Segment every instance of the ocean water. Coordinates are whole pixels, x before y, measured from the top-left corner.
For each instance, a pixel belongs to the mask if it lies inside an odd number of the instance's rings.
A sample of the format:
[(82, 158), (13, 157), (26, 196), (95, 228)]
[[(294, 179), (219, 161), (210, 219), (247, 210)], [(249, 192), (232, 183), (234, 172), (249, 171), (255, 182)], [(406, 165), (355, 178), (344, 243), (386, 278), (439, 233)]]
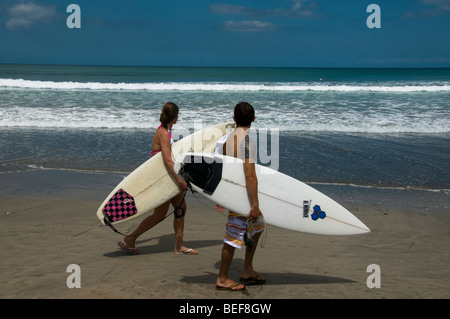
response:
[(9, 172), (52, 169), (67, 170), (121, 172), (125, 174), (132, 171), (150, 156), (152, 137), (157, 127), (162, 104), (173, 100), (180, 108), (179, 122), (174, 127), (174, 137), (179, 138), (199, 128), (231, 120), (233, 107), (238, 101), (248, 101), (255, 107), (257, 118), (253, 126), (259, 139), (268, 132), (267, 151), (262, 152), (260, 159), (271, 159), (263, 163), (303, 181), (319, 185), (349, 185), (378, 188), (417, 189), (450, 193), (450, 69), (323, 69), (128, 67), (60, 66), (26, 65), (0, 65), (0, 176)]

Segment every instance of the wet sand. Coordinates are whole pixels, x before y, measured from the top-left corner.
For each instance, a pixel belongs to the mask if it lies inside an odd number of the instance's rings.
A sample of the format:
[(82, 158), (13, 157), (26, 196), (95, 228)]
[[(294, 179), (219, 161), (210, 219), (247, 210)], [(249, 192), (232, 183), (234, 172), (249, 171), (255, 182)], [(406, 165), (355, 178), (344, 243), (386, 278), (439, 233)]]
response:
[[(214, 205), (204, 199), (200, 201), (191, 195), (187, 196), (188, 209), (185, 227), (185, 244), (200, 251), (196, 256), (174, 255), (174, 239), (171, 216), (138, 239), (137, 245), (141, 253), (135, 256), (128, 255), (117, 247), (117, 242), (123, 238), (99, 223), (95, 214), (100, 204), (122, 177), (118, 174), (73, 172), (69, 171), (38, 170), (30, 172), (0, 174), (0, 261), (0, 298), (135, 299), (143, 298), (184, 299), (288, 299), (370, 298), (450, 298), (450, 225), (448, 195), (426, 191), (386, 190), (351, 187), (322, 187), (372, 229), (370, 234), (344, 237), (313, 235), (288, 231), (269, 226), (256, 252), (254, 267), (268, 280), (265, 285), (248, 286), (244, 293), (215, 291), (226, 218), (214, 210)], [(379, 265), (381, 288), (368, 288), (367, 281), (369, 276), (368, 267), (372, 264)], [(245, 252), (237, 250), (230, 271), (230, 278), (239, 280)], [(73, 273), (66, 270), (73, 264), (80, 266), (80, 288), (68, 288), (67, 279)], [(141, 219), (117, 225), (121, 232), (132, 232)]]

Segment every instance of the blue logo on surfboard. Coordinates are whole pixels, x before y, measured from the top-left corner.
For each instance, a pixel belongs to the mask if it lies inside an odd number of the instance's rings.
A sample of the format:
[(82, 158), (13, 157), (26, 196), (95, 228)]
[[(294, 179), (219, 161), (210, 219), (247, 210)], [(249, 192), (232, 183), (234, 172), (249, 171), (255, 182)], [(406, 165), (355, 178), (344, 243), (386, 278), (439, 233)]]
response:
[(323, 211), (321, 209), (319, 205), (315, 205), (313, 208), (314, 213), (311, 216), (311, 218), (315, 221), (319, 219), (324, 219), (326, 217), (326, 213)]

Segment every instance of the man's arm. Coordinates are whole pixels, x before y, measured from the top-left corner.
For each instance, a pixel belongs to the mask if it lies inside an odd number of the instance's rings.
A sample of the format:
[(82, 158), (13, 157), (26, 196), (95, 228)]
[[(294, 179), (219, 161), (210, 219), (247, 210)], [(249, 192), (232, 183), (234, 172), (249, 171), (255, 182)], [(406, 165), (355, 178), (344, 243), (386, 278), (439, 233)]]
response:
[(244, 172), (245, 176), (247, 193), (250, 201), (251, 207), (250, 212), (248, 218), (252, 220), (256, 220), (261, 213), (259, 208), (258, 189), (258, 180), (256, 175), (255, 166), (255, 160), (251, 158), (250, 146), (249, 137), (248, 135), (245, 136), (244, 159)]

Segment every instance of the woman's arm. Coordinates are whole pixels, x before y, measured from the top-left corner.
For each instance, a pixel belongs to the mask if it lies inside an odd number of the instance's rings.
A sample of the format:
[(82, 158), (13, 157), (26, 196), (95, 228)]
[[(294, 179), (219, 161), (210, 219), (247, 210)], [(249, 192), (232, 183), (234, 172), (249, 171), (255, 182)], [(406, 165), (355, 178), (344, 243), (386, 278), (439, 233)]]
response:
[(188, 187), (186, 182), (175, 172), (174, 167), (174, 163), (172, 159), (170, 139), (170, 133), (165, 128), (160, 136), (161, 151), (162, 155), (164, 164), (169, 174), (170, 175), (177, 181), (180, 189), (182, 191), (188, 190)]

